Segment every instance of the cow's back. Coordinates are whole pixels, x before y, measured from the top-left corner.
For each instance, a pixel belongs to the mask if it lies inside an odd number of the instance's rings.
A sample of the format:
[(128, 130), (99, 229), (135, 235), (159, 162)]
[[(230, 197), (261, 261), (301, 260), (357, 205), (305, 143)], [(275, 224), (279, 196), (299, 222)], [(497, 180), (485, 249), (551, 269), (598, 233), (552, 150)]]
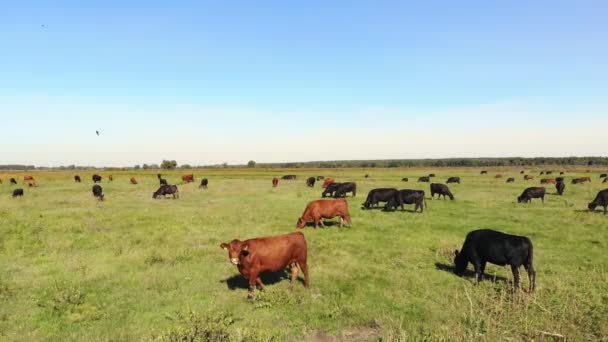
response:
[(290, 264), (306, 259), (307, 255), (307, 247), (305, 238), (303, 233), (298, 232), (272, 237), (268, 237), (246, 240), (248, 247), (249, 256), (247, 258), (249, 263), (253, 265), (257, 264), (261, 267), (261, 271), (267, 271), (276, 272), (281, 270)]

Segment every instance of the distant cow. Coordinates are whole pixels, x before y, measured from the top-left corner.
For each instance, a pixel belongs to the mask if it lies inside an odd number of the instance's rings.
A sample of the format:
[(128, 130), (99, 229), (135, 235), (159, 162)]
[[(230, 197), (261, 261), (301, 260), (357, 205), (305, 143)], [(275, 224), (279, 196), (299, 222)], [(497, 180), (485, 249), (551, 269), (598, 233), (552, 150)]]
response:
[(417, 181), (420, 182), (430, 182), (430, 178), (427, 176), (421, 176), (423, 177), (419, 177)]
[(506, 182), (506, 183), (510, 183), (515, 182), (515, 178), (511, 177), (507, 179)]
[(575, 178), (571, 180), (571, 183), (574, 184), (581, 184), (582, 182), (583, 181), (579, 178)]
[(541, 170), (540, 175), (544, 175), (544, 171), (542, 171)]
[(448, 183), (456, 183), (460, 184), (460, 177), (449, 177), (446, 182), (446, 183), (450, 184)]
[(379, 188), (370, 190), (367, 196), (366, 200), (363, 204), (364, 209), (370, 209), (375, 206), (378, 208), (379, 202), (387, 202), (395, 196), (398, 190), (394, 188)]
[(561, 173), (560, 171), (560, 175), (563, 175), (564, 174), (563, 170)]
[(533, 180), (534, 178), (534, 176), (528, 175), (524, 175), (524, 180)]
[(207, 178), (203, 178), (200, 183), (199, 188), (207, 189), (208, 187), (208, 180)]
[(541, 179), (540, 182), (542, 184), (556, 184), (556, 180), (551, 178), (552, 179)]
[(488, 229), (482, 229), (469, 232), (460, 251), (455, 250), (454, 256), (455, 273), (461, 275), (466, 270), (468, 263), (472, 263), (475, 271), (477, 283), (481, 281), (484, 274), (485, 268), (487, 262), (501, 266), (510, 265), (514, 279), (514, 288), (517, 289), (520, 284), (519, 268), (523, 265), (528, 274), (529, 282), (529, 292), (533, 292), (535, 288), (535, 271), (533, 265), (533, 245), (528, 237), (512, 235)]
[(523, 170), (519, 172), (521, 173), (519, 174), (524, 174), (526, 172)]
[(603, 178), (607, 177), (607, 174), (605, 173), (601, 174), (600, 174), (599, 178)]
[(233, 240), (229, 243), (223, 243), (219, 246), (228, 252), (229, 259), (232, 264), (236, 265), (240, 273), (249, 283), (249, 290), (248, 297), (252, 298), (257, 283), (261, 289), (265, 288), (259, 275), (263, 272), (277, 272), (282, 271), (288, 266), (290, 266), (291, 274), (291, 283), (293, 284), (297, 278), (298, 266), (302, 271), (304, 275), (304, 284), (305, 288), (309, 288), (309, 277), (307, 263), (307, 247), (304, 235), (300, 231), (288, 234), (270, 237), (250, 239), (243, 241), (237, 239)]
[(82, 182), (81, 181), (81, 179), (79, 175), (75, 175), (74, 177), (74, 181), (78, 183)]
[(322, 197), (324, 198), (325, 197), (328, 195), (332, 198), (334, 194), (341, 185), (343, 183), (333, 182), (326, 187), (322, 193)]
[(557, 180), (556, 184), (555, 184), (557, 192), (557, 194), (561, 196), (563, 194), (565, 187), (565, 183), (563, 182), (563, 178), (562, 180)]
[(308, 222), (314, 221), (315, 227), (316, 228), (320, 225), (324, 227), (323, 219), (330, 219), (337, 216), (340, 217), (340, 222), (339, 226), (342, 227), (345, 219), (350, 228), (352, 223), (348, 208), (348, 203), (343, 199), (335, 199), (333, 200), (316, 200), (308, 203), (301, 217), (298, 219), (296, 227), (299, 228), (304, 228)]
[(315, 177), (309, 177), (306, 182), (306, 185), (309, 187), (314, 187), (316, 181)]
[(186, 183), (194, 182), (195, 179), (194, 178), (193, 174), (189, 174), (191, 175), (184, 175), (181, 177), (182, 181), (184, 181)]
[(19, 188), (18, 189), (14, 189), (14, 190), (12, 194), (13, 199), (14, 197), (18, 197), (19, 195), (19, 197), (23, 196), (24, 192), (23, 189)]
[(2, 184), (2, 179), (0, 179), (0, 184)]
[(503, 175), (501, 174), (496, 174), (495, 177), (495, 179), (498, 179), (503, 177)]
[(138, 184), (138, 183), (135, 177), (131, 177), (130, 179), (130, 183), (133, 184)]
[(29, 180), (28, 182), (28, 186), (31, 187), (36, 187), (38, 186), (35, 180)]
[(162, 185), (168, 185), (167, 181), (165, 181), (167, 180), (163, 178), (159, 178), (159, 184)]
[(178, 189), (176, 185), (161, 185), (157, 191), (153, 193), (153, 199), (157, 199), (158, 197), (163, 196), (165, 199), (167, 195), (172, 195), (174, 199), (179, 198), (179, 193)]
[(443, 184), (433, 183), (430, 184), (431, 197), (434, 198), (434, 194), (438, 194), (438, 200), (443, 194), (444, 201), (446, 195), (452, 200), (454, 200), (454, 197), (447, 186)]
[(317, 176), (316, 179), (317, 181), (322, 180), (324, 180), (324, 176)]
[(157, 175), (158, 180), (159, 179), (163, 178), (162, 177), (162, 176), (159, 172)]
[(608, 181), (608, 176), (606, 179), (605, 177), (602, 183), (607, 183)]
[(595, 198), (592, 202), (588, 204), (588, 209), (592, 211), (598, 206), (603, 206), (604, 210), (604, 215), (608, 214), (607, 213), (608, 203), (608, 189), (604, 189), (604, 190), (599, 191)]
[(341, 184), (335, 191), (333, 196), (334, 198), (345, 197), (348, 192), (352, 193), (352, 197), (356, 197), (356, 189), (357, 187), (355, 182), (348, 182), (344, 183), (341, 183)]
[(94, 183), (96, 183), (101, 182), (102, 178), (102, 177), (96, 174), (94, 174), (93, 176), (92, 174), (92, 179)]
[(17, 183), (16, 179), (14, 178), (10, 178), (10, 184), (12, 185), (16, 185)]
[(401, 179), (401, 181), (406, 182), (407, 182), (410, 180), (406, 177), (405, 177)]
[(591, 182), (591, 178), (589, 177), (579, 177), (581, 178), (576, 178), (572, 179), (572, 184), (581, 184), (585, 182)]
[(33, 180), (35, 179), (31, 176), (24, 176), (23, 180), (26, 181)]
[(113, 181), (113, 176), (111, 175), (108, 176), (109, 181)]
[(420, 208), (421, 214), (426, 203), (425, 196), (425, 192), (421, 190), (417, 190), (403, 189), (405, 190), (400, 190), (395, 193), (394, 197), (389, 200), (384, 209), (388, 211), (400, 206), (402, 211), (404, 210), (403, 204), (415, 204), (414, 213)]
[(487, 171), (486, 170), (482, 170), (481, 172), (480, 170), (480, 174), (487, 174)]
[(583, 177), (580, 177), (581, 181), (584, 182), (591, 182), (591, 177), (587, 176)]
[(294, 180), (298, 177), (295, 175), (285, 175), (281, 178), (284, 180)]
[(104, 200), (104, 196), (103, 191), (101, 186), (97, 184), (95, 184), (94, 186), (93, 184), (92, 190), (93, 196), (97, 198), (99, 201), (103, 201)]
[(556, 182), (564, 182), (564, 177), (557, 177), (555, 178)]
[(521, 195), (517, 198), (518, 203), (524, 203), (531, 202), (532, 197), (533, 198), (541, 198), (541, 200), (544, 204), (545, 188), (543, 187), (530, 187), (525, 189)]
[(546, 171), (545, 174), (547, 175), (551, 175), (552, 173), (552, 171)]
[(427, 176), (430, 177), (434, 177), (437, 176), (433, 173), (431, 173)]
[(369, 174), (365, 174), (364, 178), (369, 178)]
[(272, 180), (272, 185), (273, 187), (277, 187), (279, 182), (279, 179), (276, 177), (275, 176)]
[(334, 178), (326, 178), (325, 180), (324, 178), (324, 182), (322, 186), (324, 188), (325, 188), (336, 181), (335, 180)]

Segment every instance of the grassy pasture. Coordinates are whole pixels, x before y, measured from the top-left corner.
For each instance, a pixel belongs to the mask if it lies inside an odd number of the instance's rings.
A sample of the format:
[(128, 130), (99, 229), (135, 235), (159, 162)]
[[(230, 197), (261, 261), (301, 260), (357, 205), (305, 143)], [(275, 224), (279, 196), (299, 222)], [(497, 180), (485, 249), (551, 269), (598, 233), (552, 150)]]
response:
[[(274, 170), (252, 169), (194, 170), (197, 183), (182, 185), (178, 177), (191, 171), (162, 172), (169, 183), (180, 186), (181, 199), (153, 200), (151, 196), (158, 186), (155, 172), (113, 172), (114, 182), (107, 182), (108, 172), (101, 172), (106, 201), (98, 203), (91, 194), (91, 172), (30, 172), (41, 186), (29, 189), (22, 183), (24, 172), (0, 172), (0, 271), (0, 340), (138, 340), (183, 338), (195, 334), (209, 339), (251, 340), (321, 340), (336, 337), (343, 340), (448, 339), (551, 339), (553, 334), (572, 340), (599, 340), (608, 338), (608, 215), (585, 210), (597, 191), (608, 187), (597, 178), (601, 170), (567, 169), (565, 196), (556, 196), (554, 185), (546, 185), (549, 194), (542, 205), (538, 199), (529, 204), (516, 204), (516, 198), (526, 186), (539, 186), (539, 169), (528, 170), (536, 179), (525, 183), (518, 169), (489, 169), (488, 175), (479, 175), (480, 169), (354, 169)], [(246, 299), (246, 284), (219, 246), (220, 242), (292, 232), (307, 202), (319, 198), (322, 190), (319, 183), (312, 189), (305, 186), (306, 176), (327, 175), (342, 181), (357, 181), (358, 197), (348, 199), (354, 227), (339, 229), (336, 224), (324, 229), (305, 228), (312, 288), (305, 290), (300, 282), (291, 289), (287, 276), (270, 275), (263, 278), (268, 287), (252, 301)], [(532, 238), (538, 289), (535, 293), (510, 293), (511, 269), (488, 264), (489, 278), (476, 287), (472, 277), (456, 277), (451, 271), (453, 249), (460, 248), (467, 232), (477, 228), (491, 228)], [(380, 187), (424, 189), (430, 197), (429, 184), (415, 182), (418, 176), (436, 173), (435, 182), (444, 183), (448, 176), (460, 176), (463, 183), (450, 185), (455, 201), (428, 199), (424, 214), (360, 209), (368, 190)], [(25, 191), (25, 197), (12, 199), (8, 178), (16, 177)], [(296, 181), (280, 181), (279, 188), (271, 188), (271, 178), (290, 173), (299, 175)], [(570, 177), (592, 175), (591, 184), (571, 185)], [(197, 189), (202, 176), (210, 178), (209, 190)], [(527, 275), (522, 267), (522, 286), (527, 289)], [(82, 177), (83, 184), (73, 183), (75, 173)], [(128, 184), (131, 176), (137, 177), (139, 185)], [(516, 177), (516, 183), (504, 183), (509, 176)], [(505, 174), (503, 179), (494, 179), (495, 173)], [(409, 176), (409, 183), (399, 181)]]

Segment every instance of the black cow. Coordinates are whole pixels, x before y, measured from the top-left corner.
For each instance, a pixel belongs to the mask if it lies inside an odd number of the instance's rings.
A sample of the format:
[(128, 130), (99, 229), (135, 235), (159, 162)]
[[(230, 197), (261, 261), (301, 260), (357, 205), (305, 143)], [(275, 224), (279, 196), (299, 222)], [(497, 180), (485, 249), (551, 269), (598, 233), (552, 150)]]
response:
[(369, 178), (369, 174), (365, 174), (364, 178)]
[(167, 183), (166, 179), (162, 178), (158, 178), (159, 180), (160, 185), (167, 185)]
[(14, 178), (10, 178), (10, 184), (12, 185), (16, 185), (17, 183), (16, 179)]
[(23, 189), (19, 188), (18, 189), (14, 189), (12, 196), (14, 199), (14, 197), (23, 196), (24, 192)]
[(75, 175), (74, 178), (75, 182), (80, 183), (81, 181), (81, 179), (79, 175)]
[(605, 173), (602, 174), (601, 173), (599, 177), (602, 178), (606, 178), (607, 176), (607, 174)]
[(544, 173), (544, 171), (542, 171), (541, 170), (540, 175), (543, 175)]
[(398, 190), (394, 188), (379, 188), (370, 190), (367, 196), (365, 203), (362, 204), (365, 209), (371, 209), (374, 205), (378, 207), (379, 202), (387, 202), (394, 197)]
[(432, 173), (427, 176), (429, 177), (433, 177), (437, 176), (433, 173)]
[(506, 183), (510, 183), (515, 182), (515, 178), (511, 177), (507, 179), (506, 182)]
[(207, 189), (208, 185), (208, 180), (207, 178), (203, 178), (200, 183), (199, 188)]
[(608, 176), (606, 179), (605, 177), (602, 183), (607, 183), (608, 181)]
[(331, 198), (337, 190), (342, 184), (343, 183), (334, 182), (332, 183), (331, 183), (326, 187), (322, 193), (322, 197), (325, 198), (328, 194)]
[(394, 209), (398, 206), (400, 206), (402, 211), (404, 210), (403, 204), (415, 204), (414, 212), (416, 212), (419, 207), (422, 214), (424, 206), (426, 206), (425, 193), (423, 190), (415, 190), (405, 189), (403, 190), (399, 190), (388, 202), (385, 206), (384, 210), (388, 211)]
[(572, 179), (571, 183), (574, 184), (581, 184), (583, 183), (582, 179), (578, 178), (573, 178), (575, 179)]
[(446, 195), (452, 200), (454, 200), (454, 197), (447, 186), (443, 184), (433, 183), (431, 183), (430, 186), (431, 193), (431, 197), (434, 198), (434, 194), (438, 194), (438, 200), (443, 194), (444, 201)]
[(306, 185), (309, 187), (314, 187), (316, 179), (314, 178), (316, 177), (309, 177), (306, 182)]
[(520, 174), (524, 174), (524, 173), (523, 169), (521, 172), (520, 170)]
[(564, 174), (563, 170), (561, 173), (560, 171), (560, 175), (563, 175)]
[(545, 174), (548, 175), (552, 174), (552, 171), (546, 171)]
[(282, 178), (282, 179), (287, 180), (294, 180), (298, 177), (295, 175), (284, 175)]
[(407, 182), (410, 180), (406, 177), (405, 177), (401, 179), (401, 181), (406, 182)]
[(157, 177), (159, 180), (162, 178), (162, 175), (159, 173), (158, 172)]
[(93, 176), (92, 174), (92, 179), (94, 183), (96, 183), (101, 182), (102, 178), (102, 177), (96, 174), (94, 174)]
[(322, 180), (324, 180), (325, 177), (323, 176), (317, 176), (316, 179), (317, 181)]
[(449, 177), (447, 181), (445, 182), (448, 183), (456, 183), (460, 184), (460, 177)]
[(482, 170), (481, 172), (480, 170), (480, 174), (487, 174), (487, 171), (486, 170)]
[(563, 181), (563, 177), (562, 180), (557, 180), (555, 185), (557, 192), (557, 194), (561, 196), (563, 194), (565, 187), (565, 183)]
[(564, 177), (557, 177), (555, 178), (556, 182), (564, 182)]
[(156, 199), (160, 196), (162, 196), (166, 198), (166, 195), (173, 195), (173, 199), (179, 198), (179, 193), (178, 189), (176, 185), (162, 185), (157, 191), (153, 193), (153, 198)]
[(608, 189), (604, 189), (604, 190), (599, 191), (595, 198), (592, 202), (588, 204), (588, 209), (592, 211), (598, 206), (603, 206), (604, 210), (604, 215), (608, 214), (607, 213), (608, 203)]
[(356, 197), (356, 183), (354, 182), (347, 182), (345, 183), (340, 183), (342, 184), (338, 187), (334, 193), (334, 198), (345, 197), (348, 192), (352, 192), (352, 197)]
[(95, 184), (92, 188), (92, 192), (94, 196), (95, 197), (99, 200), (102, 201), (104, 200), (104, 196), (102, 188), (100, 185)]
[(514, 288), (517, 289), (520, 284), (519, 268), (523, 265), (528, 274), (529, 282), (529, 292), (533, 292), (535, 288), (535, 271), (533, 265), (533, 245), (529, 238), (522, 236), (512, 235), (489, 229), (482, 229), (469, 232), (460, 251), (455, 250), (454, 256), (455, 273), (461, 275), (466, 269), (469, 262), (473, 264), (475, 271), (477, 282), (481, 282), (487, 262), (501, 266), (510, 265), (514, 279)]
[(541, 200), (544, 204), (545, 188), (543, 187), (530, 187), (525, 189), (521, 195), (517, 198), (518, 203), (524, 203), (531, 202), (532, 197), (533, 198), (541, 198)]
[(430, 178), (427, 176), (422, 176), (424, 177), (419, 177), (418, 180), (418, 182), (430, 182)]

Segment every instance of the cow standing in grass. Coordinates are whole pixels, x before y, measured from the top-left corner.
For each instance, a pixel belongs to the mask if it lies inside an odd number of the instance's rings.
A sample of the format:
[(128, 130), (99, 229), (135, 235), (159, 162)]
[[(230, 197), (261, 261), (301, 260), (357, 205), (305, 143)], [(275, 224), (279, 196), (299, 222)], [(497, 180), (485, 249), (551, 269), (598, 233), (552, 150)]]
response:
[(14, 189), (12, 195), (13, 198), (17, 197), (21, 197), (25, 194), (24, 193), (23, 189), (19, 188), (18, 189)]
[(545, 189), (544, 187), (530, 187), (525, 189), (521, 195), (517, 198), (518, 203), (524, 203), (531, 202), (531, 199), (536, 198), (540, 198), (543, 204), (544, 203)]
[(94, 186), (93, 184), (92, 190), (93, 196), (99, 200), (99, 201), (103, 201), (104, 200), (104, 196), (103, 191), (101, 186), (97, 184), (95, 184)]
[(304, 228), (308, 222), (314, 221), (316, 229), (320, 225), (324, 227), (323, 219), (330, 219), (337, 216), (340, 217), (340, 226), (341, 228), (346, 220), (350, 228), (352, 223), (348, 208), (348, 203), (343, 199), (336, 199), (334, 200), (316, 200), (308, 203), (302, 215), (298, 220), (296, 226), (298, 228)]
[(599, 191), (595, 198), (592, 202), (588, 204), (588, 209), (591, 211), (596, 210), (594, 209), (598, 206), (602, 206), (604, 209), (604, 215), (606, 215), (608, 211), (608, 189), (604, 189), (604, 190)]
[(201, 188), (203, 189), (207, 189), (208, 185), (208, 180), (207, 178), (203, 178), (201, 181), (200, 186), (199, 184), (199, 189)]

